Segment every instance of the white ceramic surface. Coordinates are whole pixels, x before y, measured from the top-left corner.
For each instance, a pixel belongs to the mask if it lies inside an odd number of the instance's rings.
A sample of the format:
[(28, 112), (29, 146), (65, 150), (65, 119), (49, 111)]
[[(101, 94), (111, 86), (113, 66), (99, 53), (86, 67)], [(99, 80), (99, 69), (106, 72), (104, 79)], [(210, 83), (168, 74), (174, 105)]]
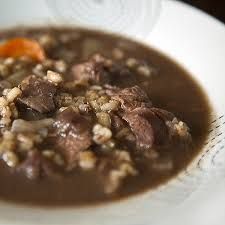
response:
[(53, 14), (56, 20), (68, 24), (73, 24), (75, 23), (81, 26), (85, 26), (92, 27), (97, 29), (102, 28), (105, 30), (109, 29), (109, 30), (131, 35), (137, 37), (137, 36), (142, 38), (147, 36), (151, 31), (153, 26), (157, 20), (160, 13), (161, 5), (161, 0), (118, 0), (114, 1), (102, 0), (68, 0), (64, 1), (60, 0), (46, 0), (48, 6), (50, 10)]
[[(192, 165), (190, 169), (180, 175), (176, 180), (172, 180), (168, 185), (160, 187), (154, 193), (150, 192), (133, 198), (116, 203), (101, 206), (93, 208), (69, 209), (51, 209), (31, 208), (7, 204), (0, 202), (0, 225), (38, 225), (36, 224), (48, 225), (52, 224), (57, 225), (67, 224), (86, 225), (92, 224), (115, 225), (174, 224), (218, 225), (225, 223), (225, 218), (224, 214), (225, 210), (225, 156), (225, 151), (222, 147), (224, 142), (224, 118), (220, 118), (215, 122), (211, 138), (217, 137), (204, 150), (204, 152)], [(197, 10), (180, 3), (172, 1), (163, 1), (161, 15), (156, 25), (150, 35), (146, 38), (140, 40), (162, 51), (172, 57), (190, 71), (193, 75), (202, 85), (209, 95), (218, 119), (225, 112), (225, 100), (224, 79), (225, 68), (224, 64), (225, 54), (225, 30), (224, 25), (203, 13)], [(21, 0), (15, 4), (15, 0), (2, 1), (1, 0), (0, 15), (0, 26), (5, 27), (12, 25), (24, 23), (28, 24), (56, 22), (52, 13), (46, 5), (44, 0), (35, 1)], [(216, 136), (222, 131), (222, 135)]]

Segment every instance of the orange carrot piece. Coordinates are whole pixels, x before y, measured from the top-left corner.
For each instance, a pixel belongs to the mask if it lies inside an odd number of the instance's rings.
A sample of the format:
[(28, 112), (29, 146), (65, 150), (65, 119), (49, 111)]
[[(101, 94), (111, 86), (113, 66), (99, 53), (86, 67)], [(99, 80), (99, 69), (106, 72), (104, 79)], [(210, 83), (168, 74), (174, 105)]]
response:
[(45, 53), (43, 49), (39, 44), (37, 41), (25, 38), (14, 38), (7, 41), (0, 45), (0, 57), (10, 57), (17, 58), (22, 56), (26, 56), (38, 61), (43, 61), (46, 57), (45, 58)]

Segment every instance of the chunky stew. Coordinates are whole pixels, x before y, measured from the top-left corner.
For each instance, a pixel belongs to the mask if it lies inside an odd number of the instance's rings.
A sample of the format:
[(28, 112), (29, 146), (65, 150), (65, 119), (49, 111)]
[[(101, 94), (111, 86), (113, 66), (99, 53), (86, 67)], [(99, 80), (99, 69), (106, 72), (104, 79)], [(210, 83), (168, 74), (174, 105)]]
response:
[(21, 203), (40, 205), (85, 205), (118, 199), (142, 192), (165, 182), (176, 175), (188, 165), (196, 155), (200, 152), (209, 127), (209, 118), (210, 108), (206, 97), (202, 90), (186, 71), (170, 59), (158, 52), (143, 45), (124, 38), (99, 32), (72, 28), (27, 28), (22, 27), (0, 32), (0, 178), (1, 182), (0, 199)]

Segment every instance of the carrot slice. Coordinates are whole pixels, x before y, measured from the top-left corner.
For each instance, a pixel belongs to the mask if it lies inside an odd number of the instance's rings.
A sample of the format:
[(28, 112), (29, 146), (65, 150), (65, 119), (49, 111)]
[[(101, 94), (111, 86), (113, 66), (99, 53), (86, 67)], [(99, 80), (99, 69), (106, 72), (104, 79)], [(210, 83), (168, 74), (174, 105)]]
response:
[(45, 58), (45, 53), (43, 49), (39, 44), (37, 41), (25, 38), (14, 38), (7, 41), (0, 45), (0, 57), (10, 57), (17, 58), (22, 56), (26, 56), (38, 61), (43, 61), (46, 57)]

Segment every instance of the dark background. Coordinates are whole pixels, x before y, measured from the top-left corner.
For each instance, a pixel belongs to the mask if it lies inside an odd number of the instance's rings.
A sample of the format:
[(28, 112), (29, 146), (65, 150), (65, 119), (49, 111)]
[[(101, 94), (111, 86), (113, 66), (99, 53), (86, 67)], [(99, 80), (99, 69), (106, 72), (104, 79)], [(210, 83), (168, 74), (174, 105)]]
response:
[(211, 15), (215, 17), (221, 21), (225, 23), (225, 0), (180, 0), (182, 1), (192, 5), (200, 9), (201, 9)]

